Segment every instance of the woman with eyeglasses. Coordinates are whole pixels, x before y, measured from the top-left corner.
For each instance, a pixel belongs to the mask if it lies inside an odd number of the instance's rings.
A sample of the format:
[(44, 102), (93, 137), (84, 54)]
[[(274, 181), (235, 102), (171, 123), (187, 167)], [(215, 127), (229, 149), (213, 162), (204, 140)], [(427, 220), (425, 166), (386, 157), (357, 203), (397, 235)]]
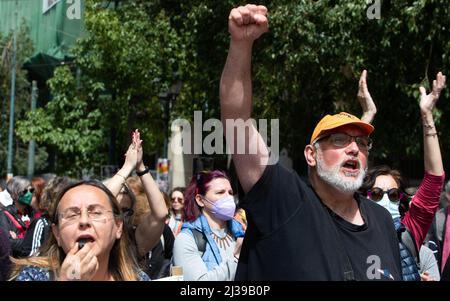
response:
[(41, 255), (24, 259), (13, 259), (14, 266), (11, 278), (19, 281), (80, 280), (115, 281), (126, 280), (149, 280), (148, 276), (139, 269), (134, 254), (130, 251), (127, 234), (123, 229), (123, 216), (116, 198), (111, 193), (102, 183), (95, 181), (82, 181), (68, 186), (62, 190), (55, 203), (54, 210), (51, 214), (52, 218), (52, 230), (49, 238), (41, 251)]
[(420, 87), (421, 96), (420, 103), (421, 124), (423, 128), (424, 160), (425, 175), (417, 192), (413, 198), (405, 215), (401, 218), (400, 203), (409, 201), (404, 192), (406, 185), (399, 171), (392, 169), (387, 166), (380, 166), (372, 168), (368, 171), (360, 191), (372, 200), (389, 211), (400, 238), (400, 248), (402, 263), (403, 280), (416, 281), (420, 280), (418, 268), (415, 263), (422, 245), (432, 222), (439, 205), (439, 199), (445, 177), (437, 132), (432, 113), (441, 91), (444, 87), (446, 78), (440, 71), (433, 83), (432, 93), (426, 94), (425, 87)]
[(27, 178), (20, 176), (15, 176), (7, 182), (7, 190), (13, 201), (13, 203), (0, 211), (0, 226), (9, 236), (11, 244), (12, 256), (24, 256), (23, 245), (23, 240), (31, 223), (35, 218), (36, 211), (31, 206), (34, 189), (31, 185), (31, 183)]
[(202, 172), (195, 175), (186, 189), (184, 211), (186, 220), (175, 240), (173, 255), (174, 265), (183, 267), (184, 280), (214, 280), (225, 281), (234, 280), (238, 260), (244, 234), (243, 226), (233, 218), (236, 209), (232, 190), (229, 178), (224, 172), (216, 170), (209, 172)]
[(179, 234), (182, 225), (184, 221), (184, 197), (185, 187), (176, 187), (171, 190), (170, 196), (170, 204), (171, 202), (170, 211), (170, 216), (168, 224), (172, 231), (175, 238)]

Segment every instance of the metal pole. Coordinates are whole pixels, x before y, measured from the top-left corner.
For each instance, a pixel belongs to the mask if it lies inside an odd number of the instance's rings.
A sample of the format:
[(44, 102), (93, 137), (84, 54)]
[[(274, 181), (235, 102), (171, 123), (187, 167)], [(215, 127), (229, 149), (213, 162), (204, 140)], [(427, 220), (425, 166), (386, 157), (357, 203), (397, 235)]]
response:
[[(34, 174), (35, 164), (35, 140), (31, 139), (29, 143), (28, 158), (28, 164), (27, 175), (30, 180)], [(37, 84), (36, 80), (32, 82), (31, 105), (31, 110), (32, 112), (36, 110), (36, 106), (38, 91)]]
[(7, 166), (7, 178), (13, 177), (12, 167), (13, 157), (13, 143), (14, 121), (14, 111), (15, 95), (16, 73), (16, 54), (17, 48), (16, 35), (17, 27), (16, 29), (17, 11), (17, 0), (16, 1), (16, 7), (14, 24), (13, 37), (13, 55), (12, 59), (11, 80), (11, 88), (10, 109), (9, 128), (8, 143)]
[(165, 134), (164, 145), (164, 158), (167, 158), (168, 154), (168, 136), (169, 130), (168, 132), (169, 122), (169, 113), (170, 115), (169, 109), (169, 105), (172, 96), (169, 94), (166, 99), (165, 103), (164, 104), (165, 125), (165, 129), (164, 136)]

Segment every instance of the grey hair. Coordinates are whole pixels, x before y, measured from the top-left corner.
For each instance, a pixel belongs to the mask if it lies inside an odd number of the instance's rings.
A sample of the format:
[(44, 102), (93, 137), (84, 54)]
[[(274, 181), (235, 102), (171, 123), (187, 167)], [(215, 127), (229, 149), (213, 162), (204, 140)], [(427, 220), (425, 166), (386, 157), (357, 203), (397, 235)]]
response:
[[(320, 149), (319, 141), (317, 141), (317, 139), (311, 144), (312, 148), (313, 146), (316, 152)], [(308, 165), (307, 171), (308, 173), (308, 178), (311, 174), (311, 166)]]
[(29, 179), (25, 177), (21, 176), (16, 176), (12, 178), (7, 182), (7, 190), (13, 200), (17, 201), (20, 193), (21, 192), (25, 189), (31, 186), (31, 183)]

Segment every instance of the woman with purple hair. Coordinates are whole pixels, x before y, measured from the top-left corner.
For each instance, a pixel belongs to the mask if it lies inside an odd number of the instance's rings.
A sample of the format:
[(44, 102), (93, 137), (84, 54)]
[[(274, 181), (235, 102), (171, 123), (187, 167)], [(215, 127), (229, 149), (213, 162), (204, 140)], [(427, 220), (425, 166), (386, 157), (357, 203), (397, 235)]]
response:
[(183, 267), (184, 280), (190, 281), (195, 280), (221, 281), (234, 280), (237, 264), (244, 235), (244, 231), (241, 224), (233, 218), (236, 208), (229, 178), (224, 172), (216, 170), (209, 172), (200, 172), (193, 177), (185, 192), (185, 202), (184, 206), (185, 220), (180, 233), (175, 240), (173, 255), (174, 265)]

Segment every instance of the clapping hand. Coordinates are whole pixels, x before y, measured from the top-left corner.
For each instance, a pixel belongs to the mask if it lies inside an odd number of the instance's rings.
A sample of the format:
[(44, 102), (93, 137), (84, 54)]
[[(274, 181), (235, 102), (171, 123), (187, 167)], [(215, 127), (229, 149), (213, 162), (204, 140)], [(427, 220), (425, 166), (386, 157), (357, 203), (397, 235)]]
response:
[(377, 109), (375, 104), (369, 92), (367, 84), (367, 71), (363, 69), (359, 82), (359, 88), (357, 96), (357, 98), (362, 108), (363, 112), (361, 119), (362, 120), (366, 122), (370, 123), (373, 121), (374, 117), (377, 112)]
[(431, 93), (427, 94), (426, 95), (426, 90), (422, 85), (419, 89), (421, 94), (420, 104), (420, 108), (422, 113), (431, 113), (434, 108), (436, 103), (439, 98), (440, 94), (442, 90), (445, 86), (446, 78), (447, 77), (441, 73), (443, 72), (439, 72), (435, 80), (433, 80), (433, 84)]

